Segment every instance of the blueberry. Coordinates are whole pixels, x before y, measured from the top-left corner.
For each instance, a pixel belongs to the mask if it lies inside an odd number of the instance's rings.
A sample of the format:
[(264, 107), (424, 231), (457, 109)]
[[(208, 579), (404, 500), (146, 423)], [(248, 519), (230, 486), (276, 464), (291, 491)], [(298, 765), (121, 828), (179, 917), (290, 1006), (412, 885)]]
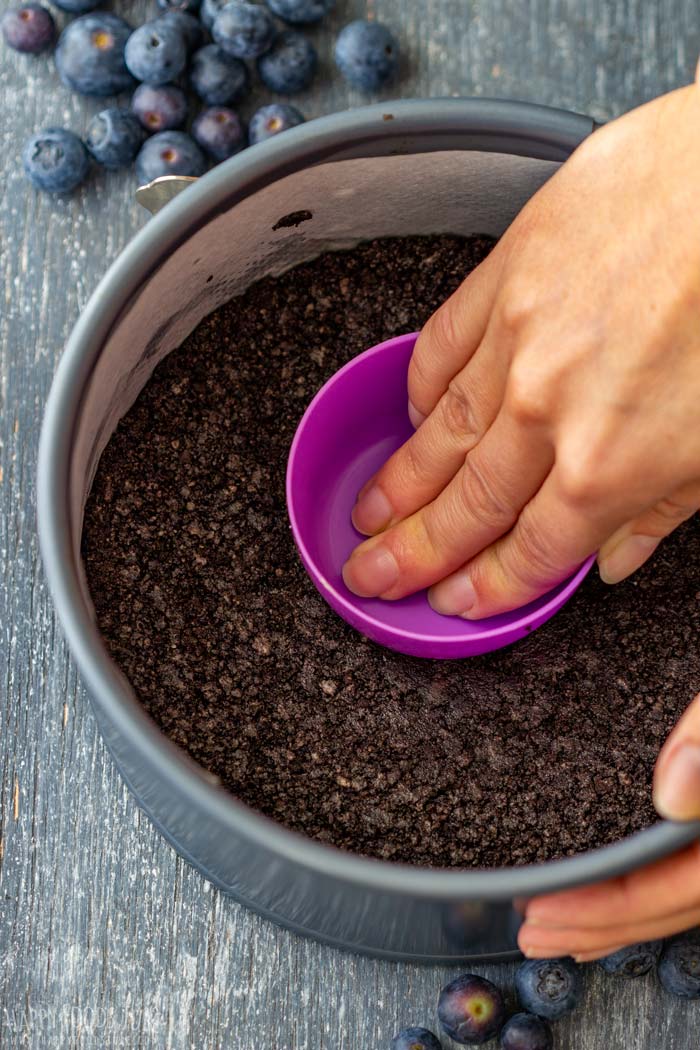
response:
[(188, 54), (204, 44), (205, 31), (199, 19), (186, 11), (170, 10), (159, 16), (154, 20), (157, 25), (162, 20), (167, 24), (173, 24), (182, 34)]
[(304, 122), (305, 118), (295, 107), (287, 104), (267, 104), (256, 111), (250, 121), (249, 130), (249, 142), (253, 144), (263, 141), (281, 132)]
[(215, 19), (218, 14), (230, 0), (202, 0), (199, 15), (201, 21), (205, 28), (211, 31)]
[(441, 1044), (435, 1035), (427, 1029), (420, 1027), (410, 1027), (402, 1030), (395, 1035), (391, 1045), (391, 1050), (442, 1050)]
[(49, 128), (34, 135), (25, 143), (22, 154), (23, 167), (26, 175), (37, 188), (50, 193), (68, 193), (77, 187), (87, 176), (90, 165), (88, 152), (80, 138), (70, 131), (62, 128)]
[(505, 1019), (505, 1008), (502, 995), (498, 988), (489, 981), (476, 975), (466, 974), (457, 978), (443, 988), (440, 994), (437, 1011), (441, 1026), (448, 1036), (460, 1044), (479, 1045), (488, 1041), (497, 1035), (501, 1028)]
[(226, 53), (242, 59), (252, 59), (260, 56), (270, 49), (276, 34), (275, 23), (266, 8), (239, 0), (233, 0), (221, 9), (216, 16), (212, 28), (212, 37)]
[(56, 65), (62, 81), (72, 90), (89, 95), (105, 96), (118, 94), (131, 88), (135, 83), (124, 62), (124, 47), (132, 31), (128, 23), (118, 16), (107, 12), (96, 12), (78, 18), (66, 26), (59, 38), (56, 54)]
[(248, 93), (250, 86), (250, 79), (247, 67), (242, 61), (226, 54), (218, 45), (210, 44), (200, 49), (193, 54), (190, 70), (190, 81), (195, 91), (207, 105), (229, 105)]
[(552, 1050), (553, 1040), (551, 1029), (547, 1021), (531, 1014), (525, 1013), (519, 1013), (510, 1018), (502, 1030), (500, 1038), (501, 1050)]
[(294, 30), (285, 30), (278, 35), (269, 51), (257, 60), (258, 72), (265, 86), (272, 91), (289, 95), (302, 91), (310, 85), (316, 71), (318, 60), (316, 50), (307, 38)]
[(387, 27), (380, 23), (361, 20), (357, 20), (346, 26), (338, 36), (335, 47), (335, 62), (342, 75), (353, 85), (365, 91), (376, 91), (395, 77), (398, 68), (399, 46), (397, 39)]
[(319, 22), (330, 12), (336, 0), (267, 0), (268, 7), (278, 17), (289, 24), (298, 25), (307, 25)]
[(582, 994), (582, 981), (580, 969), (572, 959), (568, 958), (529, 960), (521, 964), (516, 974), (516, 988), (520, 1002), (525, 1010), (549, 1020), (555, 1020), (570, 1012), (577, 1006)]
[(662, 951), (658, 967), (659, 980), (668, 993), (684, 999), (700, 999), (700, 929), (696, 929), (673, 938), (666, 943)]
[(195, 120), (192, 127), (192, 135), (198, 144), (217, 161), (222, 161), (232, 156), (245, 147), (246, 143), (246, 136), (245, 129), (239, 117), (233, 110), (222, 107), (211, 107), (202, 111)]
[(186, 96), (180, 88), (174, 85), (155, 86), (142, 83), (135, 91), (131, 101), (131, 109), (142, 126), (151, 133), (178, 128), (184, 124), (187, 116), (188, 108)]
[(101, 0), (50, 0), (54, 5), (64, 11), (73, 14), (83, 14), (93, 10), (100, 5)]
[(187, 61), (187, 51), (183, 35), (176, 25), (163, 19), (159, 19), (142, 25), (132, 33), (127, 42), (124, 53), (126, 64), (132, 75), (142, 82), (157, 85), (168, 83), (177, 77), (184, 71)]
[(145, 184), (156, 178), (167, 175), (199, 176), (205, 172), (207, 166), (205, 158), (199, 147), (189, 135), (180, 131), (165, 131), (154, 135), (145, 141), (136, 159), (136, 173), (140, 184)]
[(9, 8), (3, 13), (1, 22), (2, 32), (6, 43), (16, 51), (32, 54), (38, 54), (50, 48), (55, 40), (56, 30), (54, 19), (49, 11), (37, 3), (27, 3), (20, 7)]
[(195, 13), (199, 10), (200, 0), (156, 0), (158, 8), (165, 12), (172, 12)]
[(100, 112), (92, 119), (88, 127), (86, 142), (89, 151), (98, 162), (108, 169), (117, 169), (128, 166), (134, 159), (142, 144), (144, 136), (140, 123), (133, 113), (125, 109), (111, 107)]
[(634, 978), (646, 974), (655, 966), (660, 954), (663, 943), (661, 939), (625, 947), (614, 953), (600, 960), (600, 965), (607, 974), (629, 978)]

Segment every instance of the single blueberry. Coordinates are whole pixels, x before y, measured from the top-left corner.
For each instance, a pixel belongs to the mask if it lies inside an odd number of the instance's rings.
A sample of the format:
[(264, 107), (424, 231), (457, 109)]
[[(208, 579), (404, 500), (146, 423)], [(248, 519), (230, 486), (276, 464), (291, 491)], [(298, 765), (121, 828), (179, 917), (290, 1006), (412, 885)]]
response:
[(446, 1034), (459, 1044), (479, 1045), (488, 1041), (496, 1036), (503, 1025), (505, 1018), (505, 1007), (501, 991), (488, 980), (475, 975), (467, 974), (457, 978), (445, 986), (440, 993), (437, 1010), (440, 1023)]
[(398, 69), (399, 51), (398, 41), (391, 31), (381, 23), (362, 20), (358, 20), (348, 24), (340, 33), (335, 44), (335, 62), (342, 75), (354, 86), (369, 92), (376, 91), (393, 79)]
[(310, 85), (315, 74), (318, 62), (316, 50), (309, 40), (300, 33), (292, 30), (285, 30), (277, 36), (270, 50), (257, 60), (258, 72), (265, 86), (270, 90), (278, 93), (290, 95), (300, 92)]
[(72, 132), (65, 129), (52, 127), (33, 135), (24, 145), (22, 158), (25, 174), (36, 187), (46, 192), (55, 193), (68, 193), (82, 183), (88, 174), (90, 163), (88, 152), (83, 142)]
[(200, 0), (156, 0), (158, 8), (165, 12), (173, 12), (196, 13), (200, 6)]
[(215, 18), (218, 14), (230, 0), (202, 0), (199, 15), (201, 22), (211, 32)]
[(245, 147), (246, 143), (246, 135), (244, 126), (237, 114), (233, 110), (223, 107), (213, 107), (202, 110), (194, 122), (192, 128), (192, 134), (197, 143), (211, 156), (217, 161), (222, 161), (232, 156)]
[(250, 88), (250, 77), (247, 66), (241, 61), (225, 53), (217, 44), (205, 45), (193, 54), (190, 69), (190, 81), (194, 90), (207, 105), (229, 105), (247, 94)]
[(553, 1040), (551, 1028), (546, 1020), (528, 1013), (519, 1013), (510, 1018), (502, 1030), (500, 1038), (501, 1050), (552, 1050)]
[(268, 7), (279, 18), (292, 25), (306, 25), (319, 22), (330, 12), (336, 0), (267, 0)]
[(47, 50), (52, 46), (56, 36), (56, 27), (53, 17), (49, 11), (38, 3), (27, 3), (20, 7), (9, 8), (3, 13), (1, 23), (3, 36), (8, 46), (19, 52), (37, 54)]
[(118, 16), (107, 12), (96, 12), (78, 18), (65, 27), (59, 38), (56, 54), (56, 65), (61, 79), (69, 88), (82, 94), (102, 96), (115, 95), (130, 89), (135, 83), (125, 64), (124, 57), (125, 44), (132, 31), (128, 23)]
[(233, 0), (221, 9), (216, 16), (212, 28), (212, 35), (215, 42), (228, 54), (241, 59), (255, 59), (269, 50), (276, 35), (275, 23), (266, 8), (240, 0)]
[(541, 959), (524, 961), (518, 969), (515, 981), (519, 1000), (524, 1009), (548, 1020), (555, 1020), (572, 1011), (579, 1003), (583, 988), (581, 970), (573, 960), (567, 957), (556, 959)]
[(203, 44), (205, 39), (205, 31), (199, 19), (186, 11), (170, 10), (165, 12), (153, 21), (157, 24), (162, 20), (167, 24), (173, 24), (182, 34), (188, 54), (195, 50)]
[(420, 1027), (410, 1027), (402, 1030), (395, 1035), (391, 1044), (391, 1050), (442, 1050), (441, 1044), (435, 1035), (427, 1029)]
[(272, 103), (258, 109), (251, 118), (249, 126), (249, 140), (252, 145), (272, 137), (285, 130), (305, 122), (305, 118), (298, 109), (288, 104), (282, 104)]
[(139, 183), (144, 184), (164, 175), (201, 176), (205, 171), (207, 166), (205, 158), (199, 147), (189, 135), (180, 131), (165, 131), (156, 134), (146, 140), (136, 158), (136, 172)]
[(670, 939), (664, 946), (658, 966), (659, 979), (666, 992), (683, 999), (700, 999), (700, 928)]
[(647, 974), (657, 963), (663, 944), (663, 940), (655, 940), (625, 947), (600, 960), (600, 966), (607, 974), (629, 978), (635, 978)]
[(50, 0), (54, 5), (64, 11), (73, 14), (83, 14), (93, 10), (100, 5), (101, 0)]
[(93, 157), (106, 168), (114, 170), (130, 165), (141, 147), (144, 137), (143, 129), (135, 115), (127, 109), (112, 107), (104, 110), (94, 116), (89, 125), (86, 137), (86, 144)]
[(135, 91), (131, 101), (131, 109), (142, 126), (150, 133), (158, 132), (182, 127), (187, 117), (188, 105), (184, 92), (176, 85), (165, 85), (157, 86), (142, 84)]
[(126, 43), (124, 55), (127, 67), (134, 77), (142, 82), (157, 85), (165, 84), (175, 79), (184, 71), (187, 61), (187, 50), (183, 34), (175, 24), (161, 18), (144, 24), (133, 32)]

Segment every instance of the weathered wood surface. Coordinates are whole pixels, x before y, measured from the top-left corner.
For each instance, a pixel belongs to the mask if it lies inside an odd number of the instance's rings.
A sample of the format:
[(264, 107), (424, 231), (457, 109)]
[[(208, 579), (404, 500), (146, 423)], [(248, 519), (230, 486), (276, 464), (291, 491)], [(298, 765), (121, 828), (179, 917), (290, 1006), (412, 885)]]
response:
[[(436, 993), (448, 972), (357, 958), (294, 937), (225, 900), (175, 855), (136, 808), (109, 761), (56, 625), (39, 562), (35, 532), (35, 461), (42, 407), (66, 335), (105, 267), (148, 217), (133, 201), (133, 176), (102, 175), (69, 201), (36, 196), (19, 176), (21, 141), (32, 129), (62, 123), (82, 132), (100, 102), (73, 97), (58, 82), (52, 62), (0, 50), (0, 131), (4, 168), (0, 222), (4, 297), (0, 314), (0, 1046), (4, 1049), (163, 1048), (205, 1050), (382, 1050), (399, 1023), (432, 1021)], [(369, 9), (399, 29), (408, 56), (399, 94), (433, 96), (468, 94), (517, 97), (570, 107), (604, 120), (690, 79), (700, 47), (700, 12), (694, 0), (341, 0), (328, 27), (314, 33), (324, 58), (318, 84), (300, 103), (310, 117), (361, 102), (331, 73), (330, 50), (333, 33), (343, 22)], [(665, 998), (649, 979), (623, 986), (591, 976), (586, 1007), (557, 1033), (559, 1050), (695, 1050), (700, 1044), (700, 1012)], [(490, 968), (486, 973), (507, 984), (511, 967)], [(134, 19), (146, 8), (139, 5), (125, 9)]]

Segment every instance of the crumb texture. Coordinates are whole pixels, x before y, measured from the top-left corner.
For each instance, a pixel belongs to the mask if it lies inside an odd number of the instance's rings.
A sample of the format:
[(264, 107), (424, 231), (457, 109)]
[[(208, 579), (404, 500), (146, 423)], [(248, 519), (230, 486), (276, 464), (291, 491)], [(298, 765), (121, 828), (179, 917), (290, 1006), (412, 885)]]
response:
[(349, 252), (328, 255), (274, 279), (263, 280), (204, 320), (182, 347), (162, 362), (103, 454), (85, 516), (84, 557), (97, 616), (109, 650), (162, 730), (243, 801), (299, 832), (364, 855), (436, 867), (501, 866), (561, 857), (617, 840), (655, 821), (649, 793), (653, 766), (662, 741), (700, 686), (700, 521), (697, 515), (662, 545), (652, 563), (623, 585), (608, 589), (593, 572), (575, 598), (555, 619), (511, 650), (463, 662), (424, 662), (388, 652), (362, 639), (329, 610), (303, 572), (288, 527), (284, 493), (285, 461), (294, 430), (311, 396), (340, 365), (375, 342), (419, 327), (491, 248), (488, 238), (437, 237), (371, 242)]

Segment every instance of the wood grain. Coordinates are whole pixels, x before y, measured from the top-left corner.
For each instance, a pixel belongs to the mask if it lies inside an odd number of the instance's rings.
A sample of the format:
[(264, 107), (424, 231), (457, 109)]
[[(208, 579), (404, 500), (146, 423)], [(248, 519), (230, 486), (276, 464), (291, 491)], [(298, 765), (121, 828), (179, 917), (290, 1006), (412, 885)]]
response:
[[(42, 408), (64, 340), (100, 275), (147, 217), (133, 200), (134, 176), (101, 174), (69, 201), (37, 196), (21, 178), (19, 155), (24, 136), (43, 125), (63, 124), (82, 132), (101, 103), (72, 96), (58, 83), (52, 59), (30, 59), (3, 49), (0, 53), (0, 141), (3, 159), (0, 262), (4, 292), (0, 321), (0, 1043), (2, 1049), (172, 1048), (176, 1050), (383, 1050), (400, 1023), (433, 1023), (436, 995), (449, 971), (385, 963), (338, 953), (280, 930), (219, 895), (175, 855), (135, 807), (106, 754), (56, 624), (39, 563), (34, 521), (36, 451)], [(362, 102), (332, 74), (330, 57), (333, 34), (344, 22), (369, 10), (399, 30), (406, 52), (402, 83), (385, 96), (472, 94), (517, 97), (570, 107), (604, 120), (690, 79), (700, 48), (700, 15), (695, 0), (341, 0), (327, 26), (315, 32), (323, 64), (317, 86), (299, 101), (309, 117)], [(557, 1030), (558, 1050), (696, 1050), (700, 1028), (700, 1004), (683, 1005), (662, 995), (651, 979), (621, 985), (591, 973), (585, 1007)], [(510, 983), (512, 967), (481, 968), (502, 985)], [(147, 9), (140, 3), (118, 8), (136, 21)]]

